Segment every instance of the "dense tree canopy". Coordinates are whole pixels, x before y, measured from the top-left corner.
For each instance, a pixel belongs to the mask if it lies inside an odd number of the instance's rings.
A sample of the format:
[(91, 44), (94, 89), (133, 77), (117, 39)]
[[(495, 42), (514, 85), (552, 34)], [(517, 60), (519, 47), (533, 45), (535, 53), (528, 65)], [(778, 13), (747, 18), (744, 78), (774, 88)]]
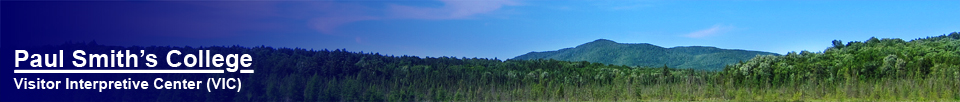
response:
[(947, 35), (917, 39), (907, 41), (897, 38), (886, 38), (880, 39), (872, 37), (863, 42), (855, 41), (844, 44), (837, 40), (833, 41), (833, 47), (829, 47), (825, 51), (813, 53), (804, 50), (799, 54), (791, 52), (784, 56), (758, 56), (748, 61), (727, 66), (722, 73), (726, 76), (735, 79), (745, 79), (760, 83), (771, 82), (777, 84), (799, 80), (820, 79), (827, 81), (854, 80), (868, 80), (884, 78), (955, 78), (960, 75), (960, 39), (960, 34), (954, 32)]

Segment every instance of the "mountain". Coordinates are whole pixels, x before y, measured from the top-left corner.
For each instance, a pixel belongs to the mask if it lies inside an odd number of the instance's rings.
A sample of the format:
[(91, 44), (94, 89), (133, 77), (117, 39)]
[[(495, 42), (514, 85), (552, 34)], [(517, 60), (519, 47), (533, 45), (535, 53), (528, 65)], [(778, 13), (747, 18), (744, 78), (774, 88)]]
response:
[(532, 52), (512, 58), (519, 60), (542, 59), (553, 59), (567, 61), (583, 61), (596, 62), (608, 64), (636, 66), (660, 67), (665, 65), (672, 68), (689, 68), (698, 69), (717, 70), (722, 69), (725, 65), (737, 63), (740, 61), (746, 61), (758, 55), (779, 55), (775, 53), (734, 49), (722, 49), (714, 47), (704, 46), (684, 46), (680, 47), (666, 48), (646, 43), (619, 43), (605, 39), (599, 39), (594, 41), (571, 48), (566, 48), (555, 51), (536, 52)]

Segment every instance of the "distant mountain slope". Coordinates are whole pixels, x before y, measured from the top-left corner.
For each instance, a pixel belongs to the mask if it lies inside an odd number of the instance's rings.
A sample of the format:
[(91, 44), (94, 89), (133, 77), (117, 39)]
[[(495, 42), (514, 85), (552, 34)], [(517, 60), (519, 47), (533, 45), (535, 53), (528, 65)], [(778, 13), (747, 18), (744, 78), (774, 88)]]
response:
[(667, 48), (645, 43), (630, 44), (620, 43), (605, 39), (599, 39), (597, 40), (583, 44), (573, 48), (566, 48), (555, 51), (533, 52), (518, 56), (512, 59), (524, 60), (535, 59), (553, 59), (567, 61), (585, 61), (619, 65), (642, 66), (658, 67), (666, 65), (672, 68), (688, 68), (699, 69), (718, 70), (722, 68), (726, 65), (749, 60), (757, 55), (779, 55), (774, 53), (757, 51), (752, 51), (733, 49), (722, 49), (714, 47), (702, 46), (690, 46)]

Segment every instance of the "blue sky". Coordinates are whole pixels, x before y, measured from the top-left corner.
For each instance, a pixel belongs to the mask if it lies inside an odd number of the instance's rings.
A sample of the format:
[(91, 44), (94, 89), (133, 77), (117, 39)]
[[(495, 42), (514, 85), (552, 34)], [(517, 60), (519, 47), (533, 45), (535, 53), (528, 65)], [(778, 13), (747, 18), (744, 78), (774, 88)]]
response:
[[(45, 18), (38, 25), (47, 23), (57, 24), (49, 28), (76, 34), (50, 38), (54, 45), (62, 41), (84, 41), (93, 39), (103, 44), (118, 45), (204, 46), (221, 45), (296, 47), (311, 49), (336, 49), (345, 48), (351, 51), (378, 52), (382, 54), (395, 55), (477, 57), (507, 59), (533, 51), (548, 51), (571, 47), (598, 39), (608, 39), (623, 43), (649, 43), (665, 47), (686, 46), (713, 46), (721, 48), (765, 51), (784, 54), (789, 51), (821, 51), (831, 45), (830, 40), (862, 41), (871, 37), (912, 39), (943, 34), (960, 30), (960, 1), (954, 0), (932, 1), (832, 1), (828, 0), (800, 1), (734, 0), (730, 1), (622, 0), (400, 0), (394, 1), (375, 0), (371, 1), (241, 1), (111, 2), (73, 2), (57, 3), (43, 2), (17, 7), (32, 8), (46, 7), (31, 11), (52, 13), (21, 16), (26, 19)], [(129, 39), (103, 39), (104, 37), (121, 35)], [(19, 15), (6, 14), (13, 19)]]

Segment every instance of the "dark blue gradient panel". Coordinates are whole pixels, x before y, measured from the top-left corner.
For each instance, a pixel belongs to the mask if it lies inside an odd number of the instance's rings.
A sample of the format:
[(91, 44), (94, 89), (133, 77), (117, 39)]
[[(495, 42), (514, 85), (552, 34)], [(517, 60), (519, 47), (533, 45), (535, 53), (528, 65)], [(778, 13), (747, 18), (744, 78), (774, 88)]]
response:
[[(167, 45), (182, 45), (186, 42), (198, 42), (190, 37), (202, 37), (206, 39), (220, 39), (219, 35), (235, 33), (227, 31), (242, 25), (236, 24), (223, 15), (210, 14), (179, 2), (123, 1), (3, 1), (0, 5), (2, 12), (2, 31), (2, 60), (2, 78), (6, 80), (0, 89), (0, 101), (234, 101), (234, 96), (260, 94), (251, 90), (207, 90), (207, 79), (231, 78), (238, 79), (249, 85), (242, 88), (256, 87), (248, 84), (258, 82), (250, 79), (250, 73), (239, 73), (235, 72), (190, 74), (176, 73), (146, 74), (116, 73), (14, 73), (14, 70), (49, 69), (72, 70), (88, 70), (92, 69), (111, 70), (146, 70), (150, 69), (161, 70), (224, 70), (226, 67), (172, 67), (167, 64), (166, 55), (171, 50), (179, 50), (184, 54), (172, 59), (182, 63), (185, 54), (201, 55), (198, 50), (210, 50), (214, 54), (240, 54), (245, 52), (225, 49), (239, 49), (239, 46), (227, 47), (206, 47), (172, 46)], [(74, 67), (73, 61), (78, 61), (71, 54), (76, 50), (83, 50), (87, 55), (84, 59), (89, 58), (89, 54), (114, 54), (111, 50), (121, 51), (130, 50), (131, 54), (155, 54), (157, 67), (146, 67), (145, 57), (138, 57), (138, 67)], [(53, 54), (62, 55), (60, 67), (30, 67), (32, 59), (24, 61), (14, 61), (29, 55), (16, 53), (15, 50), (25, 50), (30, 54), (51, 55), (46, 60), (52, 60)], [(102, 84), (91, 84), (95, 89), (67, 89), (67, 77), (71, 81), (115, 81), (128, 86), (121, 89), (110, 89), (98, 90)], [(157, 84), (162, 86), (165, 82), (155, 83), (157, 77), (167, 81), (187, 82), (192, 81), (204, 81), (197, 84), (195, 89), (156, 89)], [(61, 81), (55, 89), (26, 89), (26, 82), (38, 82), (42, 81)], [(121, 83), (125, 81), (133, 82), (145, 81), (149, 86), (145, 89), (132, 89), (131, 83)], [(209, 19), (228, 19), (221, 23), (207, 22)], [(17, 68), (12, 62), (20, 63)], [(253, 55), (254, 60), (259, 56)], [(139, 53), (142, 49), (146, 53)], [(242, 67), (239, 69), (253, 69)], [(263, 73), (270, 71), (257, 71)], [(63, 54), (58, 53), (62, 50)]]

